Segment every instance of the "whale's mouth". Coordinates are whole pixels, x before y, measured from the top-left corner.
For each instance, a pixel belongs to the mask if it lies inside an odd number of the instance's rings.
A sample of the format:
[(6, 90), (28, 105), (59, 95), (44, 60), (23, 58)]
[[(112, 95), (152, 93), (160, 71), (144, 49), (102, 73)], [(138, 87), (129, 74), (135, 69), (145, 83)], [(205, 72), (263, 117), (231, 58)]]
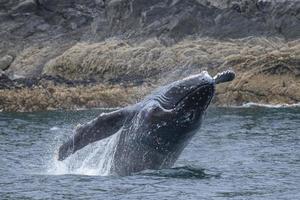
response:
[(179, 100), (175, 105), (174, 107), (177, 108), (179, 108), (183, 106), (187, 106), (187, 104), (192, 105), (194, 105), (204, 110), (207, 108), (214, 94), (214, 84), (205, 84), (198, 87), (197, 87), (190, 91), (180, 99)]

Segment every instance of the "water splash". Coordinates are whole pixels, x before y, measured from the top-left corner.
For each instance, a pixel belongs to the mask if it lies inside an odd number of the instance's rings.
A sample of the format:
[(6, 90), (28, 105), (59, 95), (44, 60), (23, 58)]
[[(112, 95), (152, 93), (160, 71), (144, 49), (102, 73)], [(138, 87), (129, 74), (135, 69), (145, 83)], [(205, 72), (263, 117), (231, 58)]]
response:
[(113, 159), (116, 147), (121, 131), (120, 129), (119, 131), (110, 137), (106, 139), (100, 141), (89, 145), (72, 155), (64, 161), (57, 161), (57, 152), (58, 146), (56, 147), (56, 151), (52, 157), (47, 165), (46, 173), (53, 175), (76, 174), (81, 175), (100, 176), (104, 176), (111, 175), (111, 168), (113, 163)]

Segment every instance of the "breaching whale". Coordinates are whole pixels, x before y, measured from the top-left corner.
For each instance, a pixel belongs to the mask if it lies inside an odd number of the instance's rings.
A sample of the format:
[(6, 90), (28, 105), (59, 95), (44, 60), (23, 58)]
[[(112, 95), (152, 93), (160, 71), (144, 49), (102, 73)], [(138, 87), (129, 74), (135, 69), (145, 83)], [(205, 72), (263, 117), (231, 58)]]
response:
[(221, 83), (233, 80), (236, 74), (232, 71), (228, 70), (218, 74), (213, 78), (206, 72), (190, 76), (186, 78), (161, 87), (139, 103), (108, 113), (103, 113), (98, 117), (90, 122), (76, 129), (75, 134), (59, 148), (58, 160), (63, 160), (72, 154), (89, 144), (108, 137), (118, 132), (119, 136), (115, 148), (113, 155), (113, 162), (110, 170), (112, 174), (122, 175), (126, 175), (147, 169), (158, 169), (172, 167), (182, 151), (201, 126), (203, 116), (215, 93), (215, 85)]

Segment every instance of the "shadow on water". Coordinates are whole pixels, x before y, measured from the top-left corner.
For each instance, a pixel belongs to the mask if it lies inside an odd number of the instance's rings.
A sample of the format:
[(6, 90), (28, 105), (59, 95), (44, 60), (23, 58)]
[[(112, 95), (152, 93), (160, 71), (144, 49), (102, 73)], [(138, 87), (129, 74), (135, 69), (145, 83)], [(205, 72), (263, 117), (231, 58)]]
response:
[(137, 175), (150, 176), (154, 176), (170, 178), (189, 179), (204, 179), (215, 178), (219, 178), (221, 177), (221, 173), (212, 172), (208, 170), (195, 166), (188, 165), (186, 166), (182, 166), (164, 169), (156, 170), (147, 170), (134, 174)]

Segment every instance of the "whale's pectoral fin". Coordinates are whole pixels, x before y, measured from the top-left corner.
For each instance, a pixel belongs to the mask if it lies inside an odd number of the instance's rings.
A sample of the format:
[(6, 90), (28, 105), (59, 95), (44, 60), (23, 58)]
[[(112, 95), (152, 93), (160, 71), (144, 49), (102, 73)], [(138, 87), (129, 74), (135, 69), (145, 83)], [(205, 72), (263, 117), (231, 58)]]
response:
[(234, 71), (230, 70), (227, 70), (227, 71), (222, 72), (215, 75), (214, 78), (216, 84), (227, 82), (231, 81), (235, 78), (235, 74)]
[(104, 113), (99, 116), (95, 119), (91, 121), (84, 125), (80, 126), (76, 129), (75, 134), (66, 142), (61, 146), (60, 145), (58, 156), (58, 160), (63, 160), (73, 153), (89, 144), (94, 142), (108, 137), (112, 135), (118, 131), (122, 127), (125, 120), (130, 111), (125, 108), (119, 110), (108, 113)]

